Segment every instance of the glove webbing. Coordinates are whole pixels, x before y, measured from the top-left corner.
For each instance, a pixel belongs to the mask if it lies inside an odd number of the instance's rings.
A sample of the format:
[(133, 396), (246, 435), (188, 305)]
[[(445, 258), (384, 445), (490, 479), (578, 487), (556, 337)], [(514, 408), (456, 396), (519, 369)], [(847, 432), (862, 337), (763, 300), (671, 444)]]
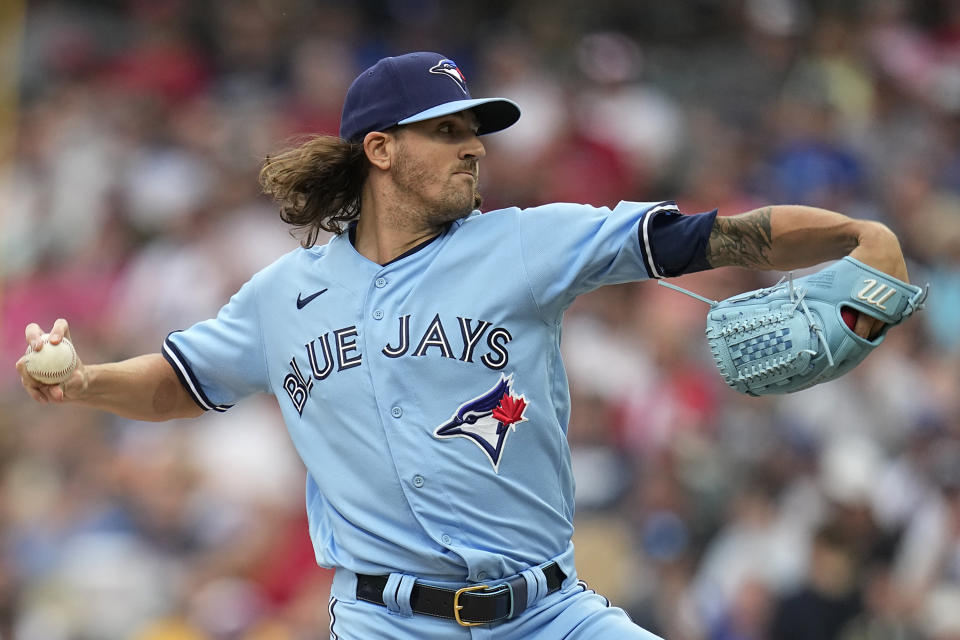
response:
[[(783, 277), (774, 285), (757, 290), (751, 297), (761, 298), (780, 287), (786, 279), (790, 295), (790, 301), (794, 303), (793, 312), (801, 308), (808, 323), (809, 329), (815, 333), (825, 350), (829, 365), (834, 367), (834, 361), (830, 347), (821, 329), (816, 323), (813, 316), (804, 300), (807, 290), (805, 289), (798, 290), (794, 288), (792, 270), (787, 276)], [(657, 280), (659, 284), (709, 304), (713, 308), (718, 305), (720, 301), (715, 301), (663, 280)], [(806, 350), (810, 355), (815, 356), (816, 352)]]

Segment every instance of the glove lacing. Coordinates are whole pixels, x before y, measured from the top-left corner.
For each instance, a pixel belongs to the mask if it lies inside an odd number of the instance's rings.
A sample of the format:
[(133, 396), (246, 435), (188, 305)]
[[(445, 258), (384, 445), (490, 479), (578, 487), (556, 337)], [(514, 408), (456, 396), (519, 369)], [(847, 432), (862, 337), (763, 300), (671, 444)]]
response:
[[(807, 290), (803, 288), (798, 295), (793, 285), (792, 271), (788, 273), (788, 285), (792, 302), (796, 295), (796, 300), (793, 311), (796, 311), (798, 304), (802, 307), (804, 315), (807, 319), (810, 330), (814, 332), (823, 346), (825, 350), (829, 365), (833, 368), (834, 362), (831, 350), (821, 328), (815, 322), (812, 314), (806, 304), (804, 300)], [(816, 352), (807, 350), (811, 355), (815, 356)]]
[[(809, 328), (815, 334), (824, 348), (830, 367), (834, 366), (834, 361), (830, 347), (822, 330), (816, 323), (813, 315), (804, 300), (806, 289), (795, 289), (793, 282), (793, 272), (791, 271), (770, 287), (758, 289), (750, 297), (761, 298), (782, 286), (786, 280), (793, 308), (791, 314), (801, 308)], [(782, 313), (778, 313), (724, 325), (720, 331), (720, 336), (725, 338), (737, 333), (752, 330), (766, 324), (779, 323), (783, 318)], [(788, 366), (800, 353), (808, 353), (812, 356), (817, 356), (816, 350), (801, 350), (792, 359), (782, 355), (779, 362), (771, 362), (761, 365), (755, 365), (747, 376), (751, 378), (762, 377)], [(658, 280), (658, 284), (680, 292), (708, 304), (714, 309), (720, 302), (715, 301), (663, 280)]]

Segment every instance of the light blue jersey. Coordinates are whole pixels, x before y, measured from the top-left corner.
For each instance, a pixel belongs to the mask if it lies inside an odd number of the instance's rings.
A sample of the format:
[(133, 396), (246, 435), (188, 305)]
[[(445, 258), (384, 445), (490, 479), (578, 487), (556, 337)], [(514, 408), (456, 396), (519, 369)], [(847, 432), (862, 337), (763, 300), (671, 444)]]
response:
[(683, 217), (672, 203), (622, 203), (613, 209), (568, 204), (474, 213), (451, 224), (443, 233), (382, 267), (357, 253), (346, 232), (320, 247), (294, 250), (254, 276), (214, 318), (167, 337), (163, 352), (199, 405), (222, 412), (251, 392), (275, 394), (290, 434), (308, 470), (306, 493), (311, 535), (319, 564), (364, 574), (400, 572), (435, 581), (472, 582), (505, 578), (554, 558), (575, 585), (572, 549), (574, 486), (566, 434), (571, 402), (560, 349), (562, 315), (577, 295), (607, 284), (648, 279), (705, 268), (704, 247), (715, 213)]

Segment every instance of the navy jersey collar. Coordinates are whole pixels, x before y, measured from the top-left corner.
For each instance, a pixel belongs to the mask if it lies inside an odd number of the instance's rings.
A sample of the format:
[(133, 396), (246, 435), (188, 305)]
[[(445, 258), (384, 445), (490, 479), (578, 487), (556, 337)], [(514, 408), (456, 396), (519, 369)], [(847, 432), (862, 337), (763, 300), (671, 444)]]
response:
[[(447, 223), (439, 233), (419, 243), (405, 252), (380, 266), (385, 267), (396, 262), (412, 255), (423, 249), (448, 232), (452, 223)], [(355, 251), (357, 221), (355, 220), (350, 222), (347, 231), (349, 241)]]

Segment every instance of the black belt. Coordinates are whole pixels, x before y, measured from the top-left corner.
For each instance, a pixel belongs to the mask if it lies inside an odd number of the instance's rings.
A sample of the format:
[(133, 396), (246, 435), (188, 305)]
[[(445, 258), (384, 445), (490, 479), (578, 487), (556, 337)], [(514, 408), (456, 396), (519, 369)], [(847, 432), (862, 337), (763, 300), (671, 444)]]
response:
[[(501, 583), (491, 586), (479, 584), (456, 589), (428, 586), (418, 582), (414, 583), (410, 597), (410, 604), (413, 612), (454, 620), (463, 627), (490, 623), (515, 617), (525, 609), (527, 604), (527, 584), (524, 576), (520, 575)], [(358, 575), (356, 595), (358, 599), (385, 606), (382, 593), (388, 581), (389, 575)], [(553, 562), (542, 568), (545, 576), (548, 594), (557, 591), (566, 577), (557, 564)]]

